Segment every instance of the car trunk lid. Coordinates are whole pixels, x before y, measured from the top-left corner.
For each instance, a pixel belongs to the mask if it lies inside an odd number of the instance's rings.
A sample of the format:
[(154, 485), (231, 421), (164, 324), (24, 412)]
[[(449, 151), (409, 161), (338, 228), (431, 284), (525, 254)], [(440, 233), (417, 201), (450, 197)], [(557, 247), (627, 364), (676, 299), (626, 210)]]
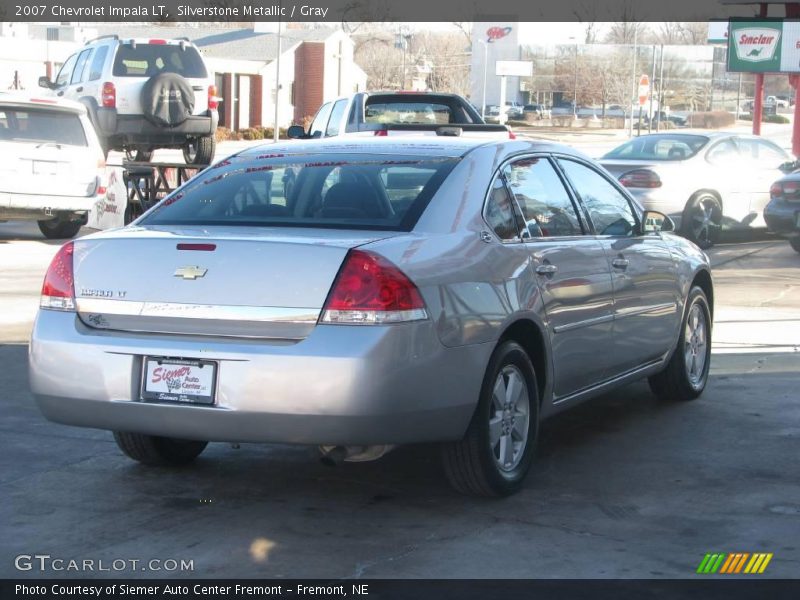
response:
[(96, 151), (87, 146), (61, 145), (53, 142), (21, 141), (0, 141), (0, 191), (8, 193), (56, 196), (71, 196), (86, 197), (96, 193), (98, 170)]
[(266, 338), (289, 340), (303, 339), (313, 330), (333, 282), (348, 251), (352, 248), (397, 234), (392, 232), (222, 227), (182, 227), (178, 229), (132, 229), (76, 241), (74, 262), (76, 302), (81, 320), (89, 327), (137, 332)]

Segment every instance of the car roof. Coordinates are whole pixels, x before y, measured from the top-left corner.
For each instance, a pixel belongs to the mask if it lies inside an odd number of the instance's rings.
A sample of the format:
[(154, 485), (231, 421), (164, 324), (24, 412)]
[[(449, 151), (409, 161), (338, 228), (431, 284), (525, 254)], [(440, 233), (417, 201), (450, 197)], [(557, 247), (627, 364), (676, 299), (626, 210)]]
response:
[(572, 148), (544, 140), (515, 140), (505, 139), (489, 140), (482, 138), (431, 136), (352, 137), (347, 142), (344, 138), (335, 137), (326, 139), (285, 141), (277, 144), (263, 144), (246, 149), (236, 155), (245, 158), (253, 158), (265, 155), (301, 155), (334, 153), (357, 155), (401, 155), (421, 157), (461, 158), (477, 148), (498, 147), (507, 149), (509, 153), (516, 152), (552, 152), (584, 157), (584, 155)]
[(43, 97), (24, 93), (12, 92), (0, 92), (0, 104), (7, 106), (13, 106), (30, 108), (33, 107), (41, 109), (49, 108), (82, 114), (86, 112), (84, 105), (78, 102), (50, 97)]

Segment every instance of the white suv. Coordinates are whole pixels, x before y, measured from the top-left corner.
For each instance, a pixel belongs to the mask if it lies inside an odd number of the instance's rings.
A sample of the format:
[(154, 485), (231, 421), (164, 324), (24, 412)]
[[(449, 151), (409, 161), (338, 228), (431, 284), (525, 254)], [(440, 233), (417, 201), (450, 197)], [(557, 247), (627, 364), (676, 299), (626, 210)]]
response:
[(213, 78), (197, 48), (186, 39), (171, 40), (159, 39), (121, 39), (113, 34), (89, 42), (64, 63), (53, 83), (45, 77), (39, 78), (39, 85), (49, 89), (57, 96), (78, 101), (85, 105), (104, 150), (121, 150), (140, 161), (149, 161), (156, 148), (183, 148), (185, 161), (190, 164), (210, 164), (215, 148), (214, 133), (218, 124), (217, 93)]
[(105, 160), (97, 137), (83, 105), (68, 101), (0, 93), (0, 220), (36, 220), (42, 233), (49, 239), (72, 238), (86, 222), (88, 213), (105, 195)]

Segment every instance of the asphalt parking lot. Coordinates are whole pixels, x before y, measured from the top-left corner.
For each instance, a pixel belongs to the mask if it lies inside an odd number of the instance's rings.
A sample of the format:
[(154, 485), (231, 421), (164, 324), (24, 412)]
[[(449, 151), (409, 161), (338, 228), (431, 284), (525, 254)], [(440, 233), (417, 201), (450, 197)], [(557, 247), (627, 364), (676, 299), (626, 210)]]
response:
[[(800, 569), (800, 412), (796, 378), (800, 367), (800, 257), (784, 241), (772, 239), (721, 245), (711, 250), (716, 288), (715, 343), (709, 387), (699, 400), (681, 405), (659, 403), (642, 382), (545, 422), (537, 462), (522, 493), (506, 500), (478, 500), (455, 495), (444, 481), (435, 446), (402, 447), (379, 462), (326, 468), (306, 449), (287, 446), (212, 444), (191, 469), (148, 469), (123, 458), (108, 432), (71, 428), (44, 421), (30, 397), (26, 373), (26, 339), (36, 307), (41, 279), (57, 244), (43, 241), (34, 225), (0, 224), (0, 453), (4, 501), (0, 506), (0, 576), (21, 578), (98, 576), (289, 577), (351, 578), (370, 577), (623, 577), (691, 577), (706, 552), (774, 552), (766, 577), (795, 577)], [(122, 571), (88, 573), (15, 568), (15, 557), (37, 553), (68, 560), (127, 561)], [(192, 561), (193, 571), (143, 571), (141, 565), (151, 560)]]

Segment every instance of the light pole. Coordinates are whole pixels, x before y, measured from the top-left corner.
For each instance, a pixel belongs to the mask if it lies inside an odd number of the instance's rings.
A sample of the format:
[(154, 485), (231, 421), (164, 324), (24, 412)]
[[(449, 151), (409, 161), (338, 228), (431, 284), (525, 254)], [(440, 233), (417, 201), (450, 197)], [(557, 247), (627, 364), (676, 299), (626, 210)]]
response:
[[(273, 140), (276, 144), (279, 140), (279, 103), (280, 81), (280, 64), (282, 48), (281, 29), (281, 21), (279, 17), (278, 23), (277, 38), (276, 74), (275, 89), (275, 107), (274, 130)], [(283, 4), (281, 3), (279, 7)]]
[(573, 111), (573, 119), (577, 119), (577, 97), (578, 75), (578, 42), (576, 37), (572, 36), (568, 39), (575, 41), (574, 50), (574, 68)]
[(486, 98), (487, 77), (488, 65), (488, 42), (479, 39), (478, 42), (483, 45), (484, 49), (483, 79), (482, 98), (481, 114), (481, 118), (485, 120)]

